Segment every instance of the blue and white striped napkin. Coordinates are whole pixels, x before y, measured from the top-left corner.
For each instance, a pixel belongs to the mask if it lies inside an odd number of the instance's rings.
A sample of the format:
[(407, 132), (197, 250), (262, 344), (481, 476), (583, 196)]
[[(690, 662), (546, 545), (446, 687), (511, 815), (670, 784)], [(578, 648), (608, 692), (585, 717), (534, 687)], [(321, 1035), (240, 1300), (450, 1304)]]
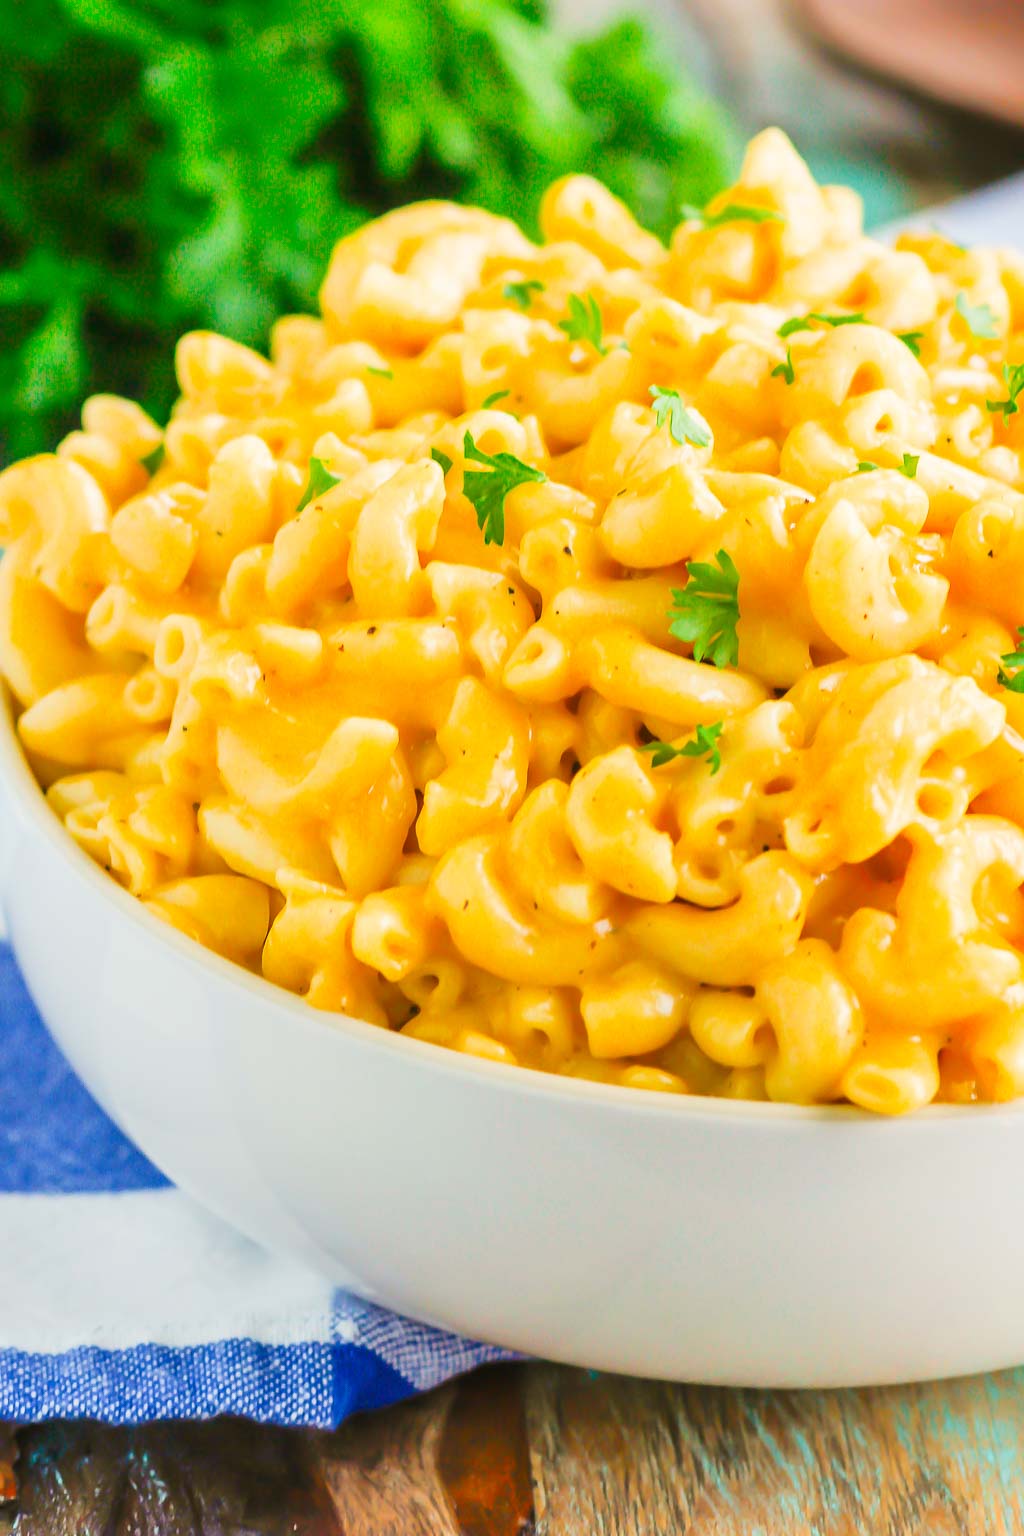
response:
[(272, 1257), (175, 1190), (113, 1126), (75, 1076), (38, 1019), (9, 949), (0, 941), (0, 1421), (86, 1416), (114, 1423), (233, 1414), (281, 1424), (333, 1426), (353, 1412), (389, 1404), (489, 1360), (505, 1358), (504, 1352), (423, 1326), (362, 1302), (291, 1262)]

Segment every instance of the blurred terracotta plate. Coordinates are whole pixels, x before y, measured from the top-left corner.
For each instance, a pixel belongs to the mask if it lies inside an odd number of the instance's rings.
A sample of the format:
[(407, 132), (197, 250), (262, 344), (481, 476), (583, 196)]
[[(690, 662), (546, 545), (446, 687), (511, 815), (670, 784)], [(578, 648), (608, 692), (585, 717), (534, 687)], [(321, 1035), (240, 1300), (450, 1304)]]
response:
[(1024, 0), (793, 0), (798, 11), (825, 43), (869, 68), (947, 102), (1024, 126)]

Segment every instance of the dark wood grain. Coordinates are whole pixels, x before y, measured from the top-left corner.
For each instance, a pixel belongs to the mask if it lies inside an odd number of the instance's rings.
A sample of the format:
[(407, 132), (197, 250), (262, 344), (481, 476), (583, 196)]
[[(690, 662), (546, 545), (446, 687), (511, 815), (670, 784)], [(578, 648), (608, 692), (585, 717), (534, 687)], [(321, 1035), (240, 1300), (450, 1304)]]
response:
[(16, 1471), (15, 1471), (18, 1452), (16, 1437), (12, 1428), (0, 1423), (0, 1507), (14, 1498), (17, 1490)]
[(20, 1536), (230, 1536), (337, 1536), (339, 1526), (321, 1477), (314, 1436), (225, 1419), (209, 1424), (160, 1424), (121, 1430), (86, 1422), (37, 1426), (20, 1432), (19, 1491), (16, 1511), (8, 1516), (8, 1528)]
[(272, 1429), (230, 1420), (118, 1430), (87, 1424), (41, 1426), (18, 1431), (20, 1499), (0, 1512), (2, 1536), (754, 1536), (1007, 1536), (1024, 1531), (1024, 1371), (921, 1386), (859, 1392), (778, 1393), (671, 1386), (544, 1365), (490, 1368), (425, 1397), (351, 1422), (332, 1433)]
[(534, 1498), (523, 1396), (525, 1367), (490, 1367), (471, 1376), (455, 1396), (441, 1441), (438, 1470), (452, 1502), (462, 1536), (530, 1536), (535, 1529)]
[(328, 1492), (343, 1536), (450, 1536), (461, 1536), (452, 1502), (442, 1484), (438, 1469), (439, 1447), (456, 1388), (444, 1388), (425, 1398), (398, 1406), (382, 1414), (357, 1418), (332, 1435), (319, 1437), (320, 1475)]

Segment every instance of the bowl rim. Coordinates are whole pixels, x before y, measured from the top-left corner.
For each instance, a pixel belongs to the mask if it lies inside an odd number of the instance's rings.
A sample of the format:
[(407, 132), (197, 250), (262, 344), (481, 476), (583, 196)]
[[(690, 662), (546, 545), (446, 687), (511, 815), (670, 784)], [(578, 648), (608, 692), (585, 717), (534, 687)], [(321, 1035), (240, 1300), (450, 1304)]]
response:
[[(545, 1072), (521, 1065), (493, 1061), (378, 1027), (354, 1016), (317, 1010), (297, 996), (208, 949), (161, 921), (79, 848), (48, 805), (18, 737), (13, 696), (6, 682), (0, 677), (0, 816), (15, 809), (36, 836), (44, 839), (63, 859), (71, 876), (108, 905), (113, 916), (123, 918), (172, 951), (186, 968), (244, 997), (254, 997), (277, 1011), (289, 1028), (343, 1036), (363, 1048), (398, 1055), (428, 1071), (531, 1096), (617, 1106), (620, 1111), (669, 1120), (691, 1115), (739, 1126), (752, 1121), (779, 1127), (796, 1123), (860, 1124), (891, 1132), (945, 1119), (1015, 1118), (1024, 1113), (1024, 1099), (990, 1104), (932, 1104), (905, 1116), (885, 1116), (845, 1104), (804, 1105), (761, 1100), (751, 1101), (696, 1094), (673, 1094)], [(3, 888), (0, 884), (0, 906), (5, 905)]]

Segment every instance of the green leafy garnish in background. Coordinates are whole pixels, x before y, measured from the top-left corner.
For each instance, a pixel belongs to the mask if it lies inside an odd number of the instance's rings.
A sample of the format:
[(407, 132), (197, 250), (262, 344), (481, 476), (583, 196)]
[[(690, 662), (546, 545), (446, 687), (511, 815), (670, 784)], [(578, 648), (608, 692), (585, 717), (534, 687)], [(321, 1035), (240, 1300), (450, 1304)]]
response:
[(543, 291), (544, 285), (540, 280), (526, 280), (522, 281), (511, 281), (505, 284), (503, 290), (503, 296), (513, 302), (525, 312), (531, 307), (533, 293)]
[(920, 343), (924, 335), (924, 331), (909, 331), (902, 333), (896, 333), (897, 339), (904, 343), (916, 358), (920, 358)]
[(371, 375), (389, 380), (393, 380), (394, 376), (392, 369), (384, 367), (379, 367), (372, 365), (367, 365), (366, 372)]
[(684, 203), (680, 210), (680, 217), (687, 221), (699, 221), (704, 227), (709, 229), (733, 222), (748, 222), (756, 224), (766, 222), (784, 222), (781, 214), (777, 211), (760, 206), (735, 203), (729, 203), (717, 212), (713, 213), (689, 203)]
[(443, 475), (446, 476), (451, 471), (453, 464), (453, 460), (441, 450), (435, 447), (431, 447), (431, 458), (441, 467)]
[(494, 392), (485, 399), (482, 404), (482, 409), (490, 409), (496, 406), (502, 400), (506, 398), (510, 395), (510, 390), (506, 388)]
[[(1024, 692), (1024, 627), (1019, 627), (1017, 631), (1019, 646), (1013, 651), (1000, 656), (999, 660), (1001, 664), (997, 672), (997, 682), (1010, 691), (1018, 693)], [(1013, 668), (1012, 675), (1003, 668)]]
[(738, 643), (737, 626), (740, 615), (738, 597), (739, 573), (731, 557), (723, 548), (715, 554), (715, 564), (691, 561), (686, 563), (687, 587), (672, 590), (673, 605), (669, 611), (669, 632), (674, 637), (693, 644), (693, 658), (701, 663), (708, 657), (717, 668), (737, 665), (738, 659)]
[(640, 750), (652, 753), (652, 767), (658, 768), (680, 757), (689, 758), (708, 757), (712, 776), (717, 773), (722, 764), (718, 740), (723, 728), (722, 722), (696, 726), (695, 737), (678, 748), (671, 743), (655, 739), (641, 745)]
[(689, 442), (699, 447), (707, 447), (712, 441), (710, 432), (696, 416), (683, 403), (677, 390), (651, 386), (649, 391), (652, 401), (652, 408), (659, 428), (668, 425), (670, 436), (679, 445)]
[(984, 303), (974, 306), (969, 303), (965, 293), (961, 291), (957, 296), (955, 303), (956, 310), (963, 319), (972, 335), (980, 339), (996, 339), (998, 335), (998, 327), (995, 315), (990, 307)]
[(577, 340), (589, 343), (600, 355), (605, 355), (608, 349), (603, 342), (603, 323), (600, 309), (594, 296), (589, 294), (584, 297), (571, 293), (568, 297), (568, 317), (558, 322), (558, 328), (562, 330), (570, 340)]
[(878, 464), (871, 461), (859, 461), (856, 470), (857, 474), (872, 472), (879, 468)]
[(164, 442), (160, 442), (151, 452), (140, 460), (142, 466), (150, 476), (154, 475), (162, 464), (165, 454)]
[(333, 475), (322, 460), (313, 456), (310, 461), (309, 477), (301, 498), (297, 505), (296, 511), (301, 512), (312, 502), (316, 501), (336, 485), (340, 483), (340, 477)]
[(504, 544), (504, 502), (509, 492), (524, 483), (545, 481), (547, 477), (543, 472), (525, 463), (512, 454), (504, 451), (491, 456), (478, 448), (471, 434), (467, 431), (464, 437), (464, 455), (467, 460), (488, 466), (485, 470), (463, 470), (463, 492), (474, 508), (478, 524), (484, 535), (484, 543)]
[(394, 205), (430, 196), (451, 197), (515, 217), (533, 231), (540, 193), (552, 179), (574, 170), (601, 176), (653, 230), (667, 237), (683, 198), (702, 204), (728, 181), (735, 143), (720, 109), (697, 91), (636, 20), (575, 41), (548, 28), (543, 0), (405, 0), (401, 7), (368, 0), (321, 6), (312, 0), (19, 0), (0, 11), (0, 460), (47, 448), (74, 423), (82, 396), (97, 390), (128, 394), (163, 419), (174, 397), (173, 345), (184, 329), (211, 326), (247, 343), (265, 347), (270, 323), (281, 312), (312, 309), (334, 241)]

